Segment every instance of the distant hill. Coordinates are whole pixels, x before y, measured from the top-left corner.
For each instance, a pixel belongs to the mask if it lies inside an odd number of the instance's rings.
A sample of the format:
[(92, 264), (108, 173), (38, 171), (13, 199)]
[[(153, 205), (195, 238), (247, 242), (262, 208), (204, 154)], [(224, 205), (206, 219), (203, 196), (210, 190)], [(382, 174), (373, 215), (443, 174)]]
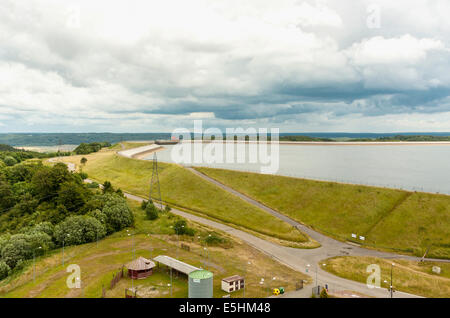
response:
[[(167, 140), (171, 139), (171, 133), (15, 133), (11, 134), (0, 134), (0, 144), (5, 144), (13, 146), (45, 146), (70, 145), (78, 145), (82, 143), (108, 142), (112, 144), (122, 141), (162, 140)], [(347, 141), (390, 141), (394, 140), (405, 141), (448, 141), (450, 138), (450, 133), (381, 133), (377, 134), (373, 133), (280, 133), (280, 141), (339, 141), (343, 140)]]
[(15, 146), (55, 146), (60, 144), (63, 145), (78, 145), (82, 143), (107, 142), (113, 144), (122, 141), (150, 140), (163, 139), (170, 139), (170, 133), (125, 133), (121, 134), (109, 133), (36, 133), (30, 134), (22, 133), (20, 134), (0, 134), (0, 143)]
[(17, 149), (9, 145), (5, 144), (0, 144), (0, 151), (15, 152), (20, 150), (18, 149)]

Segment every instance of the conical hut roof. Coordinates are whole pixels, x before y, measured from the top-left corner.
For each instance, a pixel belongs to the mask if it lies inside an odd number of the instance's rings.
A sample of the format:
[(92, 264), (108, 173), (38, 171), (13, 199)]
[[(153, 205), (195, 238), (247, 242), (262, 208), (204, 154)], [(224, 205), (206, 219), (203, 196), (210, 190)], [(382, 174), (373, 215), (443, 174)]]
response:
[(125, 265), (127, 269), (132, 270), (147, 270), (152, 268), (156, 266), (154, 262), (145, 258), (141, 257), (140, 257)]

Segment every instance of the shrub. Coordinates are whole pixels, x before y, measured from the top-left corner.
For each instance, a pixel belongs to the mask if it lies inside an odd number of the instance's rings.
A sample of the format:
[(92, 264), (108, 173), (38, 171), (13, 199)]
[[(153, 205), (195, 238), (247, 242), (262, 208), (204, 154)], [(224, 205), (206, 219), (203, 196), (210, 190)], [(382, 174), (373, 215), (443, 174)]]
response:
[(41, 222), (33, 227), (28, 233), (37, 233), (41, 232), (46, 234), (51, 237), (53, 237), (54, 231), (54, 225), (49, 222)]
[(102, 211), (106, 216), (106, 222), (107, 232), (111, 233), (132, 225), (134, 221), (134, 218), (132, 212), (124, 199), (116, 195), (111, 197), (111, 199), (105, 203), (105, 206)]
[(88, 174), (84, 172), (79, 172), (78, 174), (81, 178), (82, 180), (86, 180), (88, 178)]
[(115, 192), (114, 191), (114, 189), (111, 183), (112, 182), (106, 181), (103, 184), (103, 189), (102, 189), (104, 194), (109, 193)]
[(168, 205), (166, 205), (164, 211), (166, 212), (170, 212), (171, 211), (171, 207)]
[(87, 184), (87, 187), (91, 189), (95, 189), (99, 188), (99, 184), (97, 182), (94, 182)]
[(146, 208), (149, 202), (145, 200), (144, 199), (141, 203), (141, 208), (142, 210), (146, 210)]
[(5, 278), (9, 275), (10, 271), (10, 267), (3, 261), (0, 261), (0, 280), (4, 279)]
[(107, 221), (107, 216), (101, 211), (97, 209), (88, 213), (89, 216), (93, 217), (99, 221), (103, 224), (106, 225)]
[(13, 157), (11, 156), (6, 156), (3, 160), (4, 163), (8, 166), (13, 166), (19, 162)]
[(88, 216), (73, 216), (68, 218), (64, 221), (55, 227), (55, 238), (60, 245), (64, 241), (66, 245), (77, 245), (91, 242), (95, 241), (97, 237), (100, 238), (104, 237), (106, 234), (105, 226), (98, 220), (92, 217)]
[(146, 207), (146, 213), (147, 219), (152, 220), (154, 220), (158, 218), (159, 216), (159, 212), (157, 208), (151, 203), (148, 203)]
[(325, 288), (323, 288), (320, 293), (320, 298), (329, 298), (327, 291)]
[(31, 244), (22, 238), (18, 239), (11, 240), (3, 247), (2, 252), (2, 256), (3, 260), (11, 269), (15, 267), (19, 262), (32, 257), (32, 253)]
[(212, 233), (208, 235), (205, 240), (206, 244), (211, 245), (219, 245), (223, 243), (225, 243), (225, 239), (221, 237), (215, 233)]
[(176, 234), (181, 235), (186, 235), (193, 236), (195, 233), (196, 232), (192, 229), (187, 227), (187, 224), (185, 220), (178, 220), (174, 225), (174, 230)]

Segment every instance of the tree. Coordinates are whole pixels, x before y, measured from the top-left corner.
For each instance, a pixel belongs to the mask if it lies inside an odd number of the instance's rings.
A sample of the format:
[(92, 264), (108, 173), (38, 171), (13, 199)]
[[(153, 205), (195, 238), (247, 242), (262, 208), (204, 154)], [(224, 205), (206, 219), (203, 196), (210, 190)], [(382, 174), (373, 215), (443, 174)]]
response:
[(3, 247), (2, 251), (3, 261), (12, 269), (16, 266), (18, 262), (28, 259), (32, 257), (32, 253), (31, 244), (22, 238), (17, 238), (13, 240), (12, 239)]
[(106, 216), (106, 224), (107, 232), (110, 233), (120, 230), (133, 224), (134, 220), (133, 214), (126, 202), (123, 198), (113, 195), (110, 201), (107, 201), (102, 211)]
[(74, 182), (65, 182), (60, 186), (60, 190), (58, 192), (58, 197), (57, 202), (61, 205), (65, 206), (69, 212), (76, 212), (80, 210), (84, 206), (86, 201), (86, 197), (88, 197), (88, 193), (85, 187)]
[(112, 182), (106, 181), (105, 181), (103, 185), (103, 193), (110, 193), (114, 192), (114, 189), (111, 183)]
[[(16, 200), (16, 199), (12, 190), (11, 186), (6, 182), (0, 181), (0, 209), (3, 210), (11, 208), (15, 204)], [(1, 210), (0, 213), (1, 215)]]
[(100, 238), (104, 237), (106, 234), (105, 226), (98, 220), (92, 217), (88, 216), (71, 216), (59, 224), (55, 228), (55, 234), (54, 234), (56, 241), (60, 244), (62, 244), (63, 240), (66, 245), (75, 245), (82, 244), (95, 241), (97, 237)]
[(80, 164), (84, 166), (85, 166), (88, 160), (86, 159), (88, 158), (82, 157), (80, 161)]
[(73, 180), (72, 176), (68, 170), (66, 165), (62, 163), (57, 163), (54, 167), (50, 168), (46, 167), (41, 167), (33, 176), (31, 181), (35, 192), (41, 199), (48, 200), (56, 196), (61, 184), (67, 181)]
[(146, 213), (147, 219), (152, 220), (154, 220), (158, 218), (159, 216), (158, 210), (152, 203), (148, 203), (146, 207)]
[(141, 208), (142, 210), (146, 210), (147, 204), (148, 206), (148, 201), (144, 200), (141, 202)]

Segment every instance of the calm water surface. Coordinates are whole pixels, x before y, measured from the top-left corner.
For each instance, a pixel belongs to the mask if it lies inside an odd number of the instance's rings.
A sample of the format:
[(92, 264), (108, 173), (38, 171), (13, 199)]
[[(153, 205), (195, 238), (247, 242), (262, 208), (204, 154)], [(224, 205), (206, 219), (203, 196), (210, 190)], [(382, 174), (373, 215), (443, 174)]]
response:
[[(281, 175), (312, 179), (334, 181), (412, 190), (450, 194), (450, 145), (367, 145), (363, 146), (319, 145), (280, 145), (279, 151), (280, 165), (277, 174)], [(260, 164), (242, 163), (220, 163), (208, 164), (191, 164), (195, 166), (203, 166), (244, 171), (260, 172)], [(171, 152), (174, 146), (164, 146), (166, 150), (158, 151), (158, 161), (173, 163)], [(245, 150), (248, 154), (248, 145)]]

